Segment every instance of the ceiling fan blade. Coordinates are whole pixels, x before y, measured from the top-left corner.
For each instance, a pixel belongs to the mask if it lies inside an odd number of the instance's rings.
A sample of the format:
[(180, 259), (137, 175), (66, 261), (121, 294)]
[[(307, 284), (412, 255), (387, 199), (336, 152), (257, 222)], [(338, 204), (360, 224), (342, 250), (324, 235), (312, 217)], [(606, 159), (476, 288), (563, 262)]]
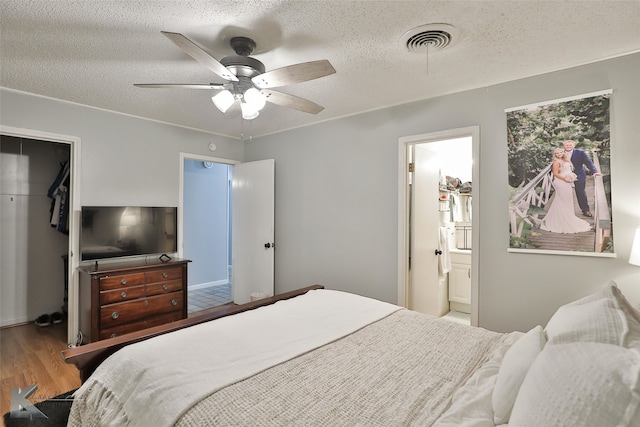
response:
[(134, 84), (134, 86), (144, 88), (168, 88), (191, 89), (221, 90), (226, 87), (222, 84), (209, 83), (211, 84)]
[(223, 65), (219, 61), (214, 58), (207, 52), (198, 46), (182, 34), (162, 31), (161, 33), (171, 40), (175, 44), (187, 54), (197, 61), (204, 65), (212, 71), (227, 80), (234, 81), (238, 81), (238, 78)]
[(252, 78), (252, 82), (259, 88), (267, 88), (283, 86), (291, 84), (303, 82), (334, 74), (336, 71), (327, 59), (296, 64), (266, 72)]
[(312, 114), (317, 114), (324, 109), (324, 107), (305, 99), (281, 92), (269, 90), (260, 90), (266, 96), (266, 100), (274, 104)]

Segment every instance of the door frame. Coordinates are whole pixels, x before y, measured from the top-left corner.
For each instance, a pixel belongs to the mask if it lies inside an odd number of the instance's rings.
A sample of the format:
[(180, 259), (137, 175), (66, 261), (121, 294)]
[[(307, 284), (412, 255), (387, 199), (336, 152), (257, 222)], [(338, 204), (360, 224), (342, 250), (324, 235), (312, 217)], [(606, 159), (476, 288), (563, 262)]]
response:
[(478, 247), (480, 242), (479, 215), (480, 197), (478, 184), (479, 180), (480, 131), (479, 125), (467, 127), (400, 137), (398, 145), (398, 217), (397, 304), (404, 307), (409, 307), (409, 229), (409, 188), (408, 151), (410, 145), (471, 136), (472, 140), (472, 150), (473, 164), (472, 169), (473, 195), (472, 238), (475, 248), (472, 252), (471, 295), (471, 325), (478, 326), (478, 279), (480, 251)]
[(29, 129), (0, 125), (0, 134), (8, 136), (30, 139), (54, 143), (61, 143), (70, 145), (70, 184), (71, 188), (70, 195), (69, 228), (68, 266), (67, 303), (67, 341), (69, 346), (76, 345), (79, 328), (79, 295), (77, 266), (79, 266), (79, 257), (75, 257), (74, 254), (79, 254), (80, 219), (81, 203), (79, 181), (81, 166), (81, 141), (80, 137), (52, 133)]

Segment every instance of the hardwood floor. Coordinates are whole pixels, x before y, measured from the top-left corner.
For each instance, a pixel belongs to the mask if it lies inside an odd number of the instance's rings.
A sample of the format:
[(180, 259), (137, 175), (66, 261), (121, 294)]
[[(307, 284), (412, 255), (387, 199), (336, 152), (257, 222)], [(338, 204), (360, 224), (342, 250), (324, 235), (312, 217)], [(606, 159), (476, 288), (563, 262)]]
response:
[(67, 348), (67, 323), (63, 323), (44, 327), (39, 327), (33, 323), (0, 329), (0, 415), (10, 412), (11, 392), (13, 388), (22, 388), (35, 384), (39, 388), (27, 399), (32, 403), (37, 403), (73, 389), (77, 388), (81, 385), (79, 374), (75, 366), (67, 364), (61, 359), (60, 352)]
[[(39, 388), (27, 399), (32, 403), (37, 403), (77, 388), (81, 385), (79, 374), (75, 366), (65, 363), (60, 356), (60, 352), (67, 348), (67, 323), (63, 323), (44, 327), (40, 327), (32, 323), (12, 327), (0, 328), (0, 416), (10, 411), (11, 397), (11, 391), (15, 388), (23, 388), (35, 384)], [(232, 303), (194, 313), (190, 313), (189, 317), (217, 311)]]

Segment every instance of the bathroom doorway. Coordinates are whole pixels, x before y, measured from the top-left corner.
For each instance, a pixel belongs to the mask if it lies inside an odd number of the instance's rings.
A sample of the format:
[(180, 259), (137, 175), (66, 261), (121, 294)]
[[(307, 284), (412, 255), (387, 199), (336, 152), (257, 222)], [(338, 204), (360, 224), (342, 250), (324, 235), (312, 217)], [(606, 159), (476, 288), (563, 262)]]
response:
[(477, 209), (477, 192), (473, 193), (473, 183), (477, 181), (477, 164), (472, 163), (478, 156), (478, 127), (447, 131), (400, 138), (399, 217), (399, 254), (398, 303), (408, 308), (438, 316), (443, 316), (453, 311), (472, 324), (477, 324), (477, 296), (477, 279), (473, 273), (479, 255), (471, 250), (478, 229), (472, 226), (477, 220), (473, 215), (473, 209)]

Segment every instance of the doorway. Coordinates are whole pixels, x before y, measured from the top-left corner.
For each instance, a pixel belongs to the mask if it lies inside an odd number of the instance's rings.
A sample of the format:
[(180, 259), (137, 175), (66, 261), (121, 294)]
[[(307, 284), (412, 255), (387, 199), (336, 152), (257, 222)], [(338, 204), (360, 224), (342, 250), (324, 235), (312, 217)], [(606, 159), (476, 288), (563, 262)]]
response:
[[(477, 275), (478, 251), (471, 251), (471, 242), (478, 242), (477, 215), (471, 215), (472, 209), (477, 213), (478, 201), (477, 183), (478, 176), (479, 131), (478, 126), (405, 137), (399, 139), (399, 196), (398, 303), (408, 308), (439, 316), (458, 310), (467, 312), (471, 324), (477, 325)], [(470, 208), (464, 212), (451, 210), (463, 207)], [(468, 156), (463, 157), (464, 147), (468, 147)], [(469, 280), (461, 286), (460, 279), (464, 277)], [(460, 304), (464, 300), (469, 304)], [(460, 272), (465, 268), (463, 276)]]
[[(192, 275), (193, 268), (200, 264), (206, 265), (212, 261), (209, 255), (215, 239), (224, 256), (219, 257), (219, 261), (226, 262), (230, 259), (227, 278), (230, 283), (233, 304), (239, 304), (274, 295), (274, 252), (275, 248), (274, 231), (275, 201), (275, 161), (271, 159), (241, 163), (231, 160), (181, 153), (180, 158), (180, 203), (178, 211), (178, 256), (182, 258), (198, 257), (199, 261), (190, 263), (188, 281)], [(205, 223), (200, 227), (195, 229), (197, 238), (202, 241), (201, 246), (188, 247), (193, 244), (185, 240), (185, 225), (187, 217), (191, 218), (192, 211), (202, 210), (203, 200), (211, 196), (208, 187), (192, 193), (191, 203), (186, 203), (187, 193), (194, 189), (187, 184), (185, 166), (188, 160), (194, 161), (197, 168), (214, 169), (207, 163), (219, 164), (228, 166), (225, 196), (216, 198), (219, 205), (226, 203), (224, 210), (227, 220), (226, 230), (221, 226), (217, 234), (203, 239), (203, 231), (211, 227), (211, 216), (204, 215)], [(192, 283), (192, 289), (198, 290), (199, 284), (204, 288), (217, 284), (204, 281), (200, 283)], [(188, 289), (188, 301), (193, 293)]]
[[(74, 137), (0, 125), (3, 146), (2, 167), (2, 200), (0, 204), (2, 228), (0, 260), (2, 265), (0, 278), (2, 293), (2, 326), (31, 322), (48, 314), (52, 325), (64, 328), (68, 343), (73, 344), (78, 331), (77, 318), (77, 278), (75, 271), (78, 263), (73, 254), (77, 252), (78, 219), (79, 203), (77, 183), (77, 174), (79, 167), (80, 139)], [(60, 207), (48, 193), (64, 163), (69, 171), (66, 185), (59, 191), (66, 191), (64, 217), (55, 214), (51, 208)]]
[(187, 288), (188, 311), (190, 315), (197, 312), (233, 302), (232, 286), (231, 253), (232, 249), (231, 228), (231, 209), (232, 205), (231, 188), (233, 164), (210, 158), (186, 158), (182, 158), (182, 234), (182, 242), (178, 244), (182, 251), (181, 257), (190, 260)]

